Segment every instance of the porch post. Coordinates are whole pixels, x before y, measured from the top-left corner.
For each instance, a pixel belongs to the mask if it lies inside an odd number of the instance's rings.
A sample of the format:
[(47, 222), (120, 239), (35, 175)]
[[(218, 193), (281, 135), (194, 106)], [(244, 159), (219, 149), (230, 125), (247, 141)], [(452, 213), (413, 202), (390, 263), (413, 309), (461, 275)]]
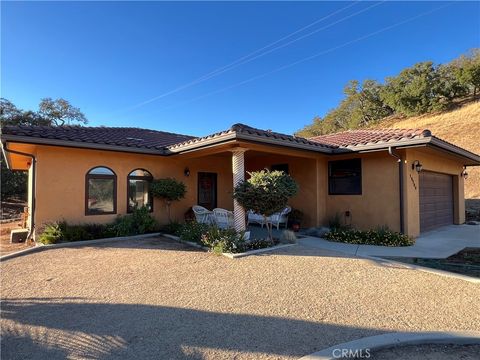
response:
[[(242, 148), (238, 147), (231, 150), (232, 152), (232, 161), (233, 183), (233, 187), (245, 179), (245, 165), (244, 154), (247, 149)], [(245, 212), (243, 207), (234, 199), (234, 226), (236, 231), (246, 231)]]

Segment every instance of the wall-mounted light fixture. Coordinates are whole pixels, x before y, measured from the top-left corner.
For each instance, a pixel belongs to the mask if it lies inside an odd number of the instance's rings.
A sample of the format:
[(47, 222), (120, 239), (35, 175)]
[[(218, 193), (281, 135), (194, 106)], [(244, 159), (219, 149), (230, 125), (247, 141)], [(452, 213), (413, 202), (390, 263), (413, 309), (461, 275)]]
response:
[(187, 177), (191, 176), (190, 175), (190, 171), (188, 167), (187, 166), (184, 170), (184, 175)]
[(423, 167), (423, 165), (417, 160), (415, 160), (412, 164), (412, 170), (416, 170), (419, 174), (422, 171)]
[(466, 168), (464, 165), (464, 168), (461, 174), (459, 175), (461, 176), (466, 180), (468, 177), (468, 171), (467, 173)]

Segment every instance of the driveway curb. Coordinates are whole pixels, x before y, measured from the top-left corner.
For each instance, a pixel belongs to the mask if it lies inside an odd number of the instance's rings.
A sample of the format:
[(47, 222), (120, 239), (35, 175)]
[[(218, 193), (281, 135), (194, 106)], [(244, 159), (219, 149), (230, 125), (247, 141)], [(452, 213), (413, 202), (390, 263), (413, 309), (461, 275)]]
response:
[(344, 349), (359, 353), (363, 350), (365, 355), (368, 348), (369, 352), (373, 350), (377, 350), (390, 347), (406, 345), (435, 344), (458, 344), (462, 345), (469, 344), (480, 344), (480, 332), (476, 331), (457, 332), (453, 331), (451, 332), (418, 332), (414, 333), (406, 332), (389, 333), (370, 337), (367, 337), (344, 343), (339, 344), (312, 354), (300, 358), (300, 360), (325, 360), (342, 359), (341, 352)]
[(52, 249), (70, 247), (78, 247), (95, 244), (105, 243), (119, 241), (125, 241), (129, 240), (140, 239), (157, 236), (162, 234), (157, 232), (158, 233), (153, 233), (138, 235), (119, 237), (107, 238), (90, 240), (70, 242), (61, 243), (44, 245), (39, 243), (34, 247), (5, 255), (0, 257), (0, 261), (2, 261), (10, 259), (29, 254), (30, 253), (42, 251)]
[(414, 264), (405, 263), (398, 261), (393, 260), (374, 256), (362, 255), (356, 255), (360, 257), (378, 262), (390, 263), (392, 264), (399, 265), (408, 269), (417, 270), (432, 273), (438, 275), (459, 279), (470, 282), (480, 284), (480, 278), (477, 278), (466, 275), (460, 274), (438, 269), (430, 268)]

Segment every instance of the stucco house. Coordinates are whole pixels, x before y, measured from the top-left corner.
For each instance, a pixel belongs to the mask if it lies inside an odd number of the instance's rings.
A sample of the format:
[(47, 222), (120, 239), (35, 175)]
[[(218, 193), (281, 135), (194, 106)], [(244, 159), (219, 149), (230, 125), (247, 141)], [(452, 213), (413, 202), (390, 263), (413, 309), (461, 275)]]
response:
[(245, 177), (247, 172), (265, 168), (285, 170), (298, 182), (300, 190), (289, 204), (305, 213), (304, 227), (323, 225), (336, 215), (345, 223), (361, 229), (367, 229), (385, 225), (393, 230), (416, 236), (423, 232), (448, 224), (460, 224), (464, 222), (464, 186), (466, 166), (480, 166), (480, 156), (435, 137), (427, 130), (402, 130), (394, 129), (349, 131), (307, 139), (254, 128), (241, 124), (234, 124), (230, 129), (203, 137), (196, 137), (138, 128), (6, 126), (2, 129), (1, 139), (3, 154), (10, 168), (14, 170), (29, 170), (29, 227), (39, 229), (43, 224), (64, 219), (72, 223), (104, 223), (113, 221), (118, 214), (126, 214), (136, 205), (148, 205), (158, 222), (167, 223), (167, 214), (160, 200), (152, 199), (148, 191), (148, 182), (155, 178), (173, 177), (185, 182), (188, 190), (186, 198), (172, 206), (172, 216), (180, 220), (192, 205), (198, 204), (211, 209), (217, 207), (234, 210), (236, 218), (244, 216), (244, 212), (232, 199), (232, 187)]

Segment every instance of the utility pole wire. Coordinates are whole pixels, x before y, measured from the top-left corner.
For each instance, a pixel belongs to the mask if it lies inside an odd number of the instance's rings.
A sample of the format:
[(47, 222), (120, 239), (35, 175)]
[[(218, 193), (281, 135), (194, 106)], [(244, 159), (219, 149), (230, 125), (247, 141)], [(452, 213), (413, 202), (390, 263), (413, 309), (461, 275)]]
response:
[(257, 75), (248, 79), (208, 93), (192, 99), (163, 108), (164, 109), (168, 109), (196, 101), (212, 95), (220, 93), (245, 84), (259, 79), (278, 72), (323, 55), (337, 50), (352, 44), (366, 39), (407, 23), (449, 6), (453, 4), (453, 2), (447, 4), (417, 15), (406, 19), (397, 23), (388, 26), (350, 41), (315, 54), (285, 65), (265, 73)]
[(384, 0), (343, 18), (333, 23), (297, 38), (290, 41), (285, 44), (270, 49), (252, 58), (252, 56), (277, 44), (327, 19), (356, 5), (361, 0), (356, 0), (355, 2), (313, 22), (275, 41), (240, 58), (226, 65), (216, 69), (190, 82), (152, 98), (125, 109), (123, 110), (131, 110), (142, 106), (168, 96), (217, 76), (232, 69), (254, 60), (267, 54), (289, 45), (302, 39), (312, 35), (337, 24), (377, 6), (386, 1)]

